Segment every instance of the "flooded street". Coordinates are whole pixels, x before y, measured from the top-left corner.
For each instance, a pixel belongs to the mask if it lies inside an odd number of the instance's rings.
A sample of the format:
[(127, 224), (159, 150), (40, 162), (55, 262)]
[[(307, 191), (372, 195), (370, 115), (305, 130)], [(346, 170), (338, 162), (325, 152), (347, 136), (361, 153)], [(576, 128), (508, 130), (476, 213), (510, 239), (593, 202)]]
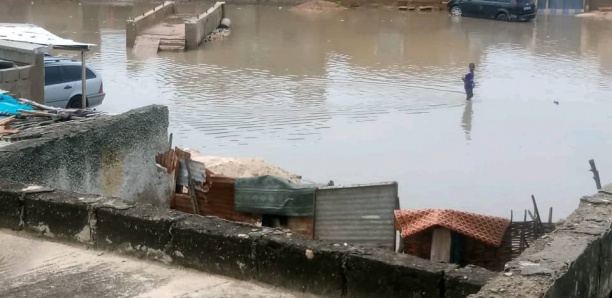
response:
[[(204, 45), (197, 51), (163, 54), (142, 60), (125, 49), (125, 20), (148, 9), (152, 5), (89, 5), (74, 3), (34, 3), (27, 1), (10, 1), (0, 9), (1, 22), (31, 22), (61, 36), (100, 45), (88, 54), (88, 64), (101, 73), (107, 98), (99, 110), (115, 113), (150, 104), (169, 105), (174, 143), (211, 155), (260, 157), (314, 182), (363, 183), (393, 180), (399, 181), (401, 208), (449, 208), (509, 217), (511, 208), (517, 214), (531, 207), (530, 195), (534, 193), (541, 211), (554, 206), (556, 218), (567, 216), (577, 205), (579, 197), (596, 191), (587, 160), (595, 159), (604, 184), (612, 181), (612, 23), (564, 16), (541, 16), (533, 23), (503, 23), (473, 19), (453, 20), (444, 13), (410, 13), (387, 10), (361, 9), (322, 14), (302, 14), (272, 6), (228, 6), (228, 13), (234, 28), (229, 38)], [(466, 103), (461, 78), (470, 62), (476, 63), (476, 88), (473, 102)]]

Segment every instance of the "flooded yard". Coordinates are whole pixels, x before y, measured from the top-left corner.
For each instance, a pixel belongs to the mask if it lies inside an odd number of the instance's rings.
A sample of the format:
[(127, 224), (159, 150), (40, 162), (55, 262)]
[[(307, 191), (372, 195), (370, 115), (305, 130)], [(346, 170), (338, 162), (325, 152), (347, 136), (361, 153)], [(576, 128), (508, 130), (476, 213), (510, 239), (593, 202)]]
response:
[[(203, 45), (197, 52), (165, 53), (146, 59), (135, 57), (125, 47), (125, 20), (148, 9), (150, 5), (98, 5), (12, 1), (0, 8), (1, 22), (31, 22), (61, 36), (100, 45), (88, 54), (88, 64), (102, 74), (107, 97), (100, 110), (114, 113), (149, 104), (169, 105), (174, 143), (211, 155), (260, 157), (312, 181), (325, 183), (331, 179), (337, 184), (399, 181), (401, 208), (448, 208), (504, 216), (531, 207), (530, 195), (534, 193), (542, 211), (553, 205), (556, 218), (567, 216), (578, 204), (578, 197), (596, 191), (587, 160), (595, 158), (604, 184), (612, 180), (612, 22), (557, 16), (540, 16), (532, 23), (503, 23), (473, 19), (451, 19), (445, 12), (419, 13), (379, 9), (359, 9), (320, 14), (302, 14), (277, 6), (229, 6), (227, 13), (234, 27), (230, 38)], [(474, 101), (466, 103), (461, 78), (470, 62), (476, 63), (476, 87)]]

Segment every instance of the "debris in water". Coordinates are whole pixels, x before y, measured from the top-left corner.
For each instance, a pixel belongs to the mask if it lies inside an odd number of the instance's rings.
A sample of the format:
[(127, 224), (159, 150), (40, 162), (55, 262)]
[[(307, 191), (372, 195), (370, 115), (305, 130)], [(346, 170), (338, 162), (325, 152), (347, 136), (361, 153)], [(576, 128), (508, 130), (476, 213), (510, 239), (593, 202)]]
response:
[(230, 35), (231, 31), (230, 29), (224, 28), (218, 28), (214, 30), (213, 31), (213, 32), (204, 38), (204, 42), (210, 42), (216, 40), (222, 39)]
[(314, 254), (312, 250), (308, 249), (307, 249), (305, 253), (306, 257), (310, 260), (312, 260), (314, 258)]

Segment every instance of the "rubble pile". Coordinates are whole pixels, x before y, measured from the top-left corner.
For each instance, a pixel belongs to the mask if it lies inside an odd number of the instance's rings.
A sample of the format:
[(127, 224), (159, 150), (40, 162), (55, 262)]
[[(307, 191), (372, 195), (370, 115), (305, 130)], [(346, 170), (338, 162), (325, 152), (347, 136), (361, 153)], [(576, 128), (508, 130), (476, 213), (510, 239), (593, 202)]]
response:
[(0, 94), (0, 139), (6, 141), (11, 141), (20, 140), (28, 137), (21, 133), (27, 132), (37, 128), (46, 127), (57, 123), (75, 120), (83, 120), (99, 114), (99, 112), (85, 109), (63, 109), (46, 106), (27, 99), (15, 98), (7, 94)]

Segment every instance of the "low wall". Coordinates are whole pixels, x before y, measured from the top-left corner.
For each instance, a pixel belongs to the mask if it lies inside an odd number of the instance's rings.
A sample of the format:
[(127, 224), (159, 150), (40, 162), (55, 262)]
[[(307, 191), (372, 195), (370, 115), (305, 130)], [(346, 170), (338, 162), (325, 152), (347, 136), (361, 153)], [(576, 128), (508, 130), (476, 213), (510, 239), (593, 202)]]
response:
[(185, 22), (185, 41), (187, 49), (196, 49), (202, 42), (204, 38), (220, 25), (221, 21), (225, 16), (225, 2), (216, 2), (214, 6), (209, 9), (204, 13), (196, 17), (189, 21)]
[(9, 69), (4, 69), (0, 70), (0, 89), (7, 91), (12, 95), (21, 98), (31, 98), (31, 91), (30, 72), (33, 66), (19, 66)]
[(174, 2), (168, 1), (161, 5), (156, 7), (155, 8), (144, 13), (144, 14), (133, 19), (127, 20), (126, 25), (126, 47), (133, 47), (137, 36), (142, 33), (145, 29), (157, 24), (161, 22), (166, 18), (174, 13)]
[(44, 103), (44, 52), (49, 51), (50, 48), (42, 46), (17, 42), (5, 41), (0, 41), (0, 59), (9, 60), (24, 65), (17, 68), (0, 70), (0, 89), (8, 91), (13, 95), (33, 100), (39, 103)]
[(595, 195), (582, 198), (579, 206), (558, 229), (536, 241), (516, 259), (508, 263), (506, 272), (493, 279), (475, 295), (469, 296), (474, 298), (495, 297), (548, 297), (552, 298), (561, 297), (567, 298), (596, 297), (609, 297), (612, 290), (612, 235), (611, 231), (612, 211), (612, 187), (609, 186)]
[(9, 179), (25, 183), (34, 183), (65, 190), (110, 196), (120, 196), (130, 201), (150, 203), (161, 206), (169, 206), (170, 194), (174, 187), (172, 178), (163, 168), (156, 166), (155, 155), (168, 149), (167, 129), (168, 125), (168, 109), (163, 106), (150, 106), (114, 116), (100, 116), (86, 121), (72, 121), (24, 132), (19, 137), (27, 139), (6, 145), (0, 146), (0, 178)]
[(491, 276), (491, 272), (477, 268), (454, 269), (445, 264), (433, 263), (407, 255), (379, 250), (371, 250), (303, 238), (281, 230), (229, 222), (215, 218), (192, 215), (144, 204), (131, 204), (118, 199), (58, 191), (48, 191), (0, 179), (0, 228), (21, 229), (50, 239), (74, 242), (100, 249), (133, 255), (241, 279), (255, 280), (300, 291), (335, 297), (463, 297), (478, 290)]

